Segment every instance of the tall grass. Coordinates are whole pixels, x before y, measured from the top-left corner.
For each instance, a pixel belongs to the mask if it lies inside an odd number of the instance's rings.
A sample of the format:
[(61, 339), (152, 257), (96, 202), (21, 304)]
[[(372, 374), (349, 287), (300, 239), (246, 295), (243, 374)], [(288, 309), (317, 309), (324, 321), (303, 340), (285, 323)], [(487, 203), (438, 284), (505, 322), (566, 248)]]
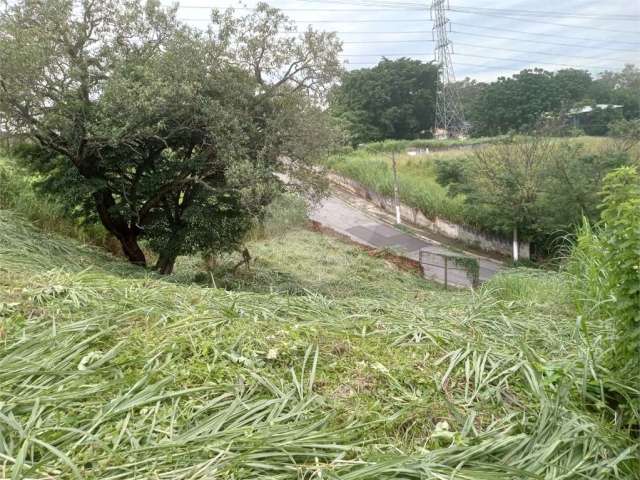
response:
[(64, 210), (56, 200), (46, 195), (38, 193), (34, 188), (33, 184), (36, 179), (30, 176), (17, 165), (16, 161), (0, 151), (0, 209), (9, 209), (18, 213), (36, 225), (43, 231), (59, 233), (65, 236), (75, 238), (83, 242), (105, 247), (114, 252), (119, 252), (116, 242), (109, 236), (101, 225), (81, 225), (66, 216)]
[[(262, 248), (263, 271), (290, 269), (311, 277), (317, 266), (327, 277), (343, 258), (354, 257), (353, 266), (365, 261), (353, 283), (367, 284), (367, 274), (394, 294), (384, 296), (366, 288), (347, 296), (324, 294), (311, 281), (303, 294), (255, 293), (255, 287), (229, 291), (185, 283), (141, 271), (76, 242), (40, 232), (13, 215), (0, 210), (0, 463), (0, 476), (9, 478), (192, 479), (218, 478), (323, 479), (626, 479), (639, 478), (638, 444), (627, 431), (615, 425), (615, 408), (602, 393), (609, 376), (598, 362), (608, 325), (595, 321), (587, 334), (577, 326), (566, 280), (561, 274), (524, 272), (500, 277), (475, 293), (442, 291), (346, 245), (308, 233), (282, 237), (280, 248)], [(278, 290), (279, 275), (256, 278)], [(281, 248), (295, 244), (295, 266)], [(345, 285), (351, 272), (347, 267), (338, 274)]]
[(503, 136), (497, 136), (495, 137), (485, 137), (471, 138), (462, 140), (454, 139), (427, 139), (405, 140), (387, 140), (379, 142), (373, 142), (360, 146), (359, 149), (370, 153), (389, 153), (393, 151), (397, 152), (405, 150), (409, 148), (445, 148), (469, 146), (496, 142), (507, 137)]
[[(463, 201), (461, 197), (453, 198), (447, 194), (447, 190), (437, 183), (433, 169), (433, 158), (418, 160), (404, 154), (398, 156), (398, 173), (399, 191), (401, 200), (408, 205), (419, 209), (425, 216), (432, 218), (439, 216), (454, 221), (464, 221)], [(385, 196), (393, 196), (393, 176), (390, 156), (370, 153), (364, 150), (359, 150), (348, 154), (343, 154), (332, 157), (327, 161), (328, 167), (344, 176), (354, 179), (369, 188)]]

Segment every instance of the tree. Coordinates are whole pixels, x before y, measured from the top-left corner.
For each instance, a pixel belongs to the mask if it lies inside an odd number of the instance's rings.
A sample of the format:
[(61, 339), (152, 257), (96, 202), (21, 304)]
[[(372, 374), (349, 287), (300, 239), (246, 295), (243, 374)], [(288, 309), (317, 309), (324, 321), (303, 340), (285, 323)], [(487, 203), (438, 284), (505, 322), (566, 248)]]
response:
[(632, 64), (628, 64), (619, 72), (605, 71), (594, 81), (589, 93), (596, 103), (605, 104), (617, 104), (623, 106), (623, 110), (624, 118), (628, 120), (640, 118), (640, 68)]
[(508, 78), (502, 77), (484, 88), (481, 100), (472, 105), (471, 111), (476, 114), (469, 117), (474, 119), (473, 131), (480, 135), (492, 135), (508, 133), (510, 131), (530, 131), (536, 127), (545, 114), (559, 114), (568, 110), (585, 95), (592, 81), (590, 74), (583, 70), (567, 69), (553, 73), (542, 69), (527, 69)]
[(436, 177), (439, 183), (446, 186), (450, 195), (464, 195), (466, 217), (483, 229), (504, 235), (515, 230), (534, 244), (538, 253), (543, 254), (555, 251), (566, 237), (573, 234), (585, 218), (594, 224), (600, 217), (601, 192), (605, 178), (611, 171), (634, 163), (630, 152), (638, 141), (637, 125), (633, 122), (624, 122), (614, 127), (618, 138), (596, 151), (577, 142), (566, 142), (546, 137), (514, 137), (494, 147), (476, 151), (473, 156), (436, 161)]
[(297, 36), (280, 34), (294, 32), (293, 24), (277, 10), (260, 3), (254, 13), (237, 19), (231, 11), (212, 13), (212, 24), (205, 33), (189, 28), (175, 19), (175, 9), (163, 9), (156, 0), (143, 4), (123, 0), (83, 1), (78, 5), (67, 0), (20, 1), (0, 14), (0, 108), (12, 130), (26, 132), (36, 144), (30, 163), (49, 175), (46, 185), (72, 202), (69, 206), (87, 218), (96, 217), (120, 242), (126, 257), (133, 263), (146, 266), (146, 258), (138, 242), (145, 238), (159, 254), (158, 271), (171, 273), (176, 256), (203, 250), (226, 250), (235, 248), (267, 204), (284, 188), (275, 173), (287, 173), (290, 187), (317, 193), (323, 187), (310, 163), (328, 146), (332, 127), (319, 105), (340, 72), (339, 45), (335, 35), (308, 30)]
[(519, 238), (530, 237), (537, 232), (541, 216), (538, 202), (542, 189), (545, 170), (555, 153), (556, 146), (552, 141), (542, 137), (516, 137), (504, 141), (489, 148), (477, 150), (472, 157), (466, 176), (468, 184), (464, 191), (469, 214), (477, 219), (478, 223), (493, 226), (494, 231), (513, 234), (514, 260), (519, 260)]
[(386, 139), (411, 139), (430, 134), (433, 127), (435, 115), (435, 101), (437, 82), (437, 66), (416, 60), (403, 58), (396, 60), (384, 59), (374, 68), (354, 70), (345, 74), (340, 85), (331, 92), (330, 103), (332, 112), (346, 124), (353, 144)]
[(463, 80), (456, 82), (456, 87), (459, 94), (460, 101), (464, 111), (465, 119), (471, 126), (471, 135), (475, 135), (481, 128), (485, 114), (482, 102), (483, 96), (488, 84), (480, 82), (467, 77)]

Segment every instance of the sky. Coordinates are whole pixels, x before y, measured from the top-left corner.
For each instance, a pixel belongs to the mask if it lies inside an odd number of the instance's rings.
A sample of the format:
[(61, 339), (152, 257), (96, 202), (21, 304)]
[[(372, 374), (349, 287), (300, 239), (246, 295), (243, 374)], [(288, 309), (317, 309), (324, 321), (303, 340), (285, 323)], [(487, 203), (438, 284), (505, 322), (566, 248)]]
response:
[[(589, 70), (595, 75), (605, 70), (621, 70), (626, 63), (640, 64), (640, 0), (536, 0), (450, 0), (446, 15), (450, 22), (449, 38), (453, 47), (453, 64), (457, 80), (467, 77), (489, 82), (500, 76), (509, 76), (525, 68), (541, 67), (551, 71), (571, 67)], [(384, 56), (393, 59), (405, 56), (429, 62), (434, 58), (434, 46), (429, 7), (432, 0), (267, 0), (269, 4), (283, 10), (303, 31), (309, 25), (318, 30), (336, 31), (344, 44), (342, 57), (348, 70), (373, 66)], [(210, 8), (239, 7), (238, 13), (245, 13), (257, 4), (257, 0), (181, 0), (177, 16), (194, 25), (206, 26)], [(162, 0), (169, 5), (171, 0)]]

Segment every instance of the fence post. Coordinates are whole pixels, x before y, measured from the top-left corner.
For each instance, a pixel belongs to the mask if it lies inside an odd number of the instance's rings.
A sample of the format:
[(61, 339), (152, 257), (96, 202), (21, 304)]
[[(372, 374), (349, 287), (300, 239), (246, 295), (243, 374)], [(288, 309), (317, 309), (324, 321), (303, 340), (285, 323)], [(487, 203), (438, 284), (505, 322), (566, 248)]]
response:
[(449, 289), (448, 288), (448, 257), (444, 256), (444, 280), (445, 290)]
[(396, 218), (396, 224), (401, 224), (400, 206), (399, 197), (399, 191), (397, 169), (395, 151), (392, 151), (392, 165), (394, 181), (394, 199)]

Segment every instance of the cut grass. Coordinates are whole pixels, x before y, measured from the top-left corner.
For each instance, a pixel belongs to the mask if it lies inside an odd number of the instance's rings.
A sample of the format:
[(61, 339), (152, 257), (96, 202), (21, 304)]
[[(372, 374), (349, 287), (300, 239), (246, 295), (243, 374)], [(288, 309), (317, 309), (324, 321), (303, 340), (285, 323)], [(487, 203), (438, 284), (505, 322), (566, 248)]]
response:
[(602, 392), (615, 377), (596, 364), (610, 327), (591, 323), (588, 335), (576, 328), (571, 296), (563, 275), (522, 271), (499, 277), (475, 293), (446, 292), (340, 241), (303, 231), (251, 245), (258, 264), (235, 283), (233, 292), (186, 281), (196, 275), (193, 261), (183, 259), (175, 276), (166, 279), (130, 266), (95, 249), (35, 230), (16, 215), (0, 210), (0, 477), (15, 478), (322, 479), (580, 479), (639, 478), (638, 446), (627, 432), (613, 425), (614, 414)]

